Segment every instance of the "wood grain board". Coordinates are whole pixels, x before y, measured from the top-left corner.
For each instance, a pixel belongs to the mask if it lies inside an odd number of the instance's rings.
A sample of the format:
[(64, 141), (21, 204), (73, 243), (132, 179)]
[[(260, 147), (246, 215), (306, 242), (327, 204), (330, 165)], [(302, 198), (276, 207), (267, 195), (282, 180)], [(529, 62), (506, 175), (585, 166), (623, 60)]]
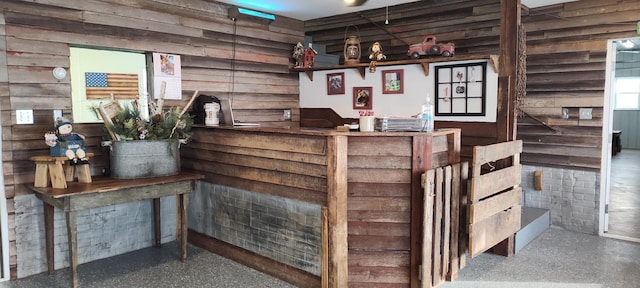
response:
[(423, 174), (422, 179), (424, 190), (424, 213), (422, 219), (422, 250), (420, 270), (421, 278), (421, 287), (436, 287), (442, 284), (445, 280), (452, 281), (457, 277), (458, 271), (464, 267), (465, 248), (466, 246), (463, 242), (468, 240), (460, 237), (461, 232), (465, 230), (463, 224), (467, 222), (460, 217), (463, 206), (460, 190), (466, 181), (461, 174), (461, 162), (429, 170)]
[(468, 230), (469, 236), (469, 256), (472, 258), (476, 256), (513, 235), (520, 229), (521, 213), (520, 205), (522, 190), (519, 186), (521, 179), (520, 154), (523, 148), (521, 140), (474, 147), (474, 155), (472, 165), (471, 184), (469, 190)]
[[(440, 131), (431, 138), (428, 133), (384, 134), (367, 136), (357, 132), (339, 132), (323, 129), (298, 134), (290, 130), (263, 128), (241, 129), (196, 127), (192, 141), (181, 148), (182, 166), (205, 174), (205, 181), (241, 189), (320, 204), (327, 207), (327, 278), (321, 281), (330, 287), (374, 287), (383, 283), (389, 287), (402, 287), (412, 282), (412, 263), (420, 264), (412, 258), (412, 251), (417, 250), (418, 259), (422, 249), (414, 246), (414, 236), (420, 248), (422, 225), (422, 204), (416, 207), (416, 199), (422, 199), (420, 175), (433, 165), (432, 158), (442, 159), (442, 163), (459, 160), (459, 152), (449, 149), (459, 149), (459, 135), (459, 129)], [(450, 200), (453, 188), (447, 187), (448, 196), (442, 196), (440, 201), (441, 211), (449, 211), (444, 202)], [(440, 256), (441, 263), (449, 263), (448, 256)], [(448, 220), (452, 215), (443, 212)], [(446, 230), (452, 224), (446, 222)]]
[[(521, 17), (527, 33), (527, 94), (524, 104), (524, 110), (556, 130), (546, 129), (534, 129), (530, 126), (543, 127), (540, 123), (531, 123), (527, 117), (518, 120), (518, 138), (525, 142), (521, 162), (532, 165), (548, 165), (586, 170), (599, 171), (601, 163), (603, 113), (605, 89), (607, 41), (611, 39), (637, 37), (635, 23), (640, 20), (640, 4), (633, 1), (601, 1), (590, 0), (564, 4), (548, 8), (532, 9)], [(579, 119), (577, 111), (579, 107), (593, 108), (593, 120)], [(585, 127), (594, 127), (598, 132), (594, 134), (586, 134), (578, 132)], [(569, 108), (569, 119), (562, 119), (562, 108)], [(605, 23), (619, 23), (616, 25), (609, 25)], [(545, 17), (542, 13), (550, 15)]]
[[(69, 46), (92, 47), (143, 53), (157, 51), (181, 55), (183, 99), (166, 101), (166, 107), (174, 106), (183, 107), (193, 91), (199, 90), (202, 94), (216, 96), (223, 99), (232, 98), (237, 118), (242, 121), (267, 123), (278, 126), (296, 126), (299, 113), (297, 73), (289, 73), (291, 46), (304, 38), (304, 25), (302, 21), (280, 17), (269, 25), (239, 20), (235, 25), (227, 16), (229, 5), (204, 0), (184, 1), (153, 0), (149, 1), (116, 1), (71, 3), (63, 1), (49, 2), (1, 1), (0, 6), (0, 46), (4, 52), (0, 54), (0, 113), (2, 128), (5, 194), (8, 198), (7, 202), (12, 208), (14, 195), (25, 195), (29, 193), (23, 184), (33, 183), (35, 167), (28, 159), (32, 156), (47, 154), (48, 149), (43, 140), (43, 133), (54, 129), (52, 116), (54, 109), (60, 109), (67, 118), (72, 116), (71, 75), (59, 80), (52, 77), (52, 67), (61, 67), (71, 71)], [(91, 160), (92, 175), (100, 175), (109, 171), (108, 152), (99, 147), (103, 136), (103, 123), (83, 124), (76, 123), (73, 130), (86, 136), (89, 151), (96, 154)], [(326, 201), (315, 192), (299, 188), (292, 188), (282, 193), (316, 202)], [(15, 111), (19, 109), (32, 109), (34, 113), (34, 125), (15, 125)], [(11, 228), (9, 249), (12, 278), (17, 277), (17, 258), (15, 252), (15, 231)], [(232, 81), (230, 69), (234, 45), (237, 52), (236, 78)], [(292, 110), (292, 121), (281, 119), (284, 108)], [(129, 93), (125, 98), (132, 98), (139, 93), (137, 85), (128, 88)], [(89, 97), (110, 98), (110, 91), (98, 96), (90, 88)], [(268, 193), (278, 193), (275, 185), (264, 185)], [(316, 161), (315, 155), (305, 154), (310, 163)], [(14, 221), (15, 214), (11, 211), (8, 221)], [(278, 157), (301, 156), (283, 153)], [(233, 45), (234, 30), (239, 41)], [(249, 180), (245, 185), (249, 187), (256, 184)], [(231, 93), (231, 83), (235, 83), (235, 92)], [(228, 177), (218, 176), (224, 182)], [(116, 98), (124, 96), (116, 92)], [(319, 169), (309, 169), (310, 173)]]

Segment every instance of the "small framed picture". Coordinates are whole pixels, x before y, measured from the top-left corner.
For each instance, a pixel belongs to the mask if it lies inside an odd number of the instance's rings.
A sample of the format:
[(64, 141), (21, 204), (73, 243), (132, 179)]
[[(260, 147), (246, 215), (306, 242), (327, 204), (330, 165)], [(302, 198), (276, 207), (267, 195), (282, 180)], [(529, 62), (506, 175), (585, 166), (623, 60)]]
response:
[(372, 87), (353, 87), (353, 109), (368, 110), (372, 110)]
[(345, 94), (344, 77), (344, 73), (342, 72), (340, 73), (333, 73), (327, 74), (327, 94), (330, 95), (336, 95)]
[(383, 94), (402, 94), (404, 85), (403, 80), (403, 72), (402, 68), (397, 70), (386, 70), (381, 72), (382, 78), (382, 82), (383, 86), (382, 88)]

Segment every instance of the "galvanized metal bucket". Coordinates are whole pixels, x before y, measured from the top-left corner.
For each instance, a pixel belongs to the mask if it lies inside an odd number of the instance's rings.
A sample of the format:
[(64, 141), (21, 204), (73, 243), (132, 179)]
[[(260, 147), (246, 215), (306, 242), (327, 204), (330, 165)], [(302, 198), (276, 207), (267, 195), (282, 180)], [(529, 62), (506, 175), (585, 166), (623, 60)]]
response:
[(145, 140), (138, 140), (134, 141), (114, 141), (107, 145), (111, 146), (110, 157), (111, 178), (126, 179), (166, 176), (178, 174), (180, 170), (179, 140), (159, 140), (155, 141)]

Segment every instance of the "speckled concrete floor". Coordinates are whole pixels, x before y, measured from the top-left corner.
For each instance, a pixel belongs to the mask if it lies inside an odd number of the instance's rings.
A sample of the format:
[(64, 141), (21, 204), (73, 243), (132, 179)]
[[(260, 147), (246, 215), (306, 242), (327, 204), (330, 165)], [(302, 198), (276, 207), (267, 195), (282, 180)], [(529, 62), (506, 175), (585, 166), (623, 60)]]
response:
[[(470, 260), (454, 282), (447, 282), (439, 287), (445, 288), (469, 287), (478, 288), (614, 288), (640, 287), (640, 243), (636, 243), (567, 231), (555, 228), (550, 228), (517, 254), (507, 258), (486, 253)], [(217, 255), (193, 246), (189, 246), (189, 256), (185, 264), (179, 261), (179, 248), (173, 244), (166, 244), (161, 249), (149, 248), (118, 256), (79, 265), (79, 277), (80, 287), (177, 287), (280, 288), (295, 287), (286, 283)], [(20, 280), (0, 283), (0, 288), (69, 287), (69, 269), (60, 269), (52, 276), (43, 273)]]
[[(179, 254), (181, 249), (174, 243), (169, 243), (160, 248), (148, 248), (126, 254), (78, 265), (79, 287), (102, 288), (125, 287), (147, 288), (196, 287), (201, 288), (234, 287), (253, 288), (276, 288), (296, 287), (287, 283), (197, 247), (189, 245), (187, 261), (181, 263)], [(70, 276), (70, 269), (59, 269), (52, 277), (46, 273), (35, 275), (15, 281), (0, 282), (0, 288), (54, 288), (71, 287)]]
[(640, 150), (623, 149), (618, 154), (612, 157), (610, 189), (609, 222), (609, 234), (638, 239), (640, 242), (640, 176)]
[(550, 228), (517, 254), (507, 258), (486, 253), (467, 261), (468, 265), (461, 271), (458, 278), (453, 282), (446, 283), (439, 287), (444, 288), (472, 287), (477, 288), (487, 287), (494, 288), (631, 288), (640, 287), (640, 244), (614, 239), (576, 233), (556, 228)]

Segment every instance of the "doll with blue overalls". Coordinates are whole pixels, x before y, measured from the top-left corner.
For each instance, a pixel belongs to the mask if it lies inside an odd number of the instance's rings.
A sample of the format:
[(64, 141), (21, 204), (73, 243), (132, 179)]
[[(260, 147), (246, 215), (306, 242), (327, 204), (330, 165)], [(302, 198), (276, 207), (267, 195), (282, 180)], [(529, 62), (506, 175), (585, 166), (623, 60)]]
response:
[(88, 164), (88, 160), (86, 157), (85, 137), (83, 135), (73, 132), (73, 125), (69, 120), (63, 117), (59, 117), (55, 122), (55, 132), (47, 132), (45, 135), (45, 143), (51, 147), (51, 156), (65, 156), (69, 158), (71, 166), (72, 165)]

